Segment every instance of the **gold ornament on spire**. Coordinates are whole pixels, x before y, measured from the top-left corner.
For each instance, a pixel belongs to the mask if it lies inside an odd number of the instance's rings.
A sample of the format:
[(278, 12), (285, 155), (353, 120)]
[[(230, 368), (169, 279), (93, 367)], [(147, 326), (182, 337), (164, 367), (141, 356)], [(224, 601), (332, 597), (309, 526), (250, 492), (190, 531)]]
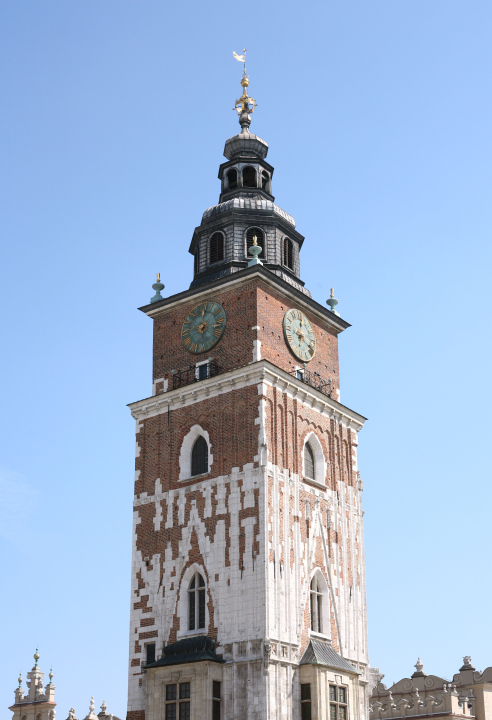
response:
[(244, 63), (243, 75), (241, 79), (241, 83), (243, 90), (241, 97), (235, 102), (235, 109), (239, 116), (239, 121), (243, 132), (247, 132), (251, 121), (250, 114), (253, 113), (257, 105), (255, 100), (248, 95), (247, 89), (249, 85), (249, 79), (246, 70), (246, 49), (243, 50), (244, 55), (239, 55), (233, 51), (233, 57), (240, 62)]

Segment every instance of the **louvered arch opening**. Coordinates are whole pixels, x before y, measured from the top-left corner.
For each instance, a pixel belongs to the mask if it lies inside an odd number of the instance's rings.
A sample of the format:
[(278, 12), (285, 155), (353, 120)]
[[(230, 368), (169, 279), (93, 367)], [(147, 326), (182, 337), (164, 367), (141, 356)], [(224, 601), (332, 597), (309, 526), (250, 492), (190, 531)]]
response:
[(292, 271), (293, 269), (293, 242), (288, 238), (284, 238), (284, 243), (283, 264)]
[(211, 264), (220, 261), (224, 259), (224, 238), (223, 233), (217, 232), (212, 235), (210, 239), (209, 248), (209, 263)]
[(256, 179), (256, 171), (254, 167), (250, 166), (243, 167), (242, 175), (243, 183), (243, 187), (255, 188), (257, 186)]
[(314, 454), (311, 447), (309, 443), (306, 443), (304, 449), (304, 474), (306, 478), (315, 479), (315, 465)]
[[(254, 237), (256, 236), (257, 240), (257, 244), (262, 247), (262, 251), (259, 255), (260, 259), (265, 257), (264, 234), (262, 230), (256, 227), (248, 229), (246, 236), (247, 246), (247, 252), (254, 243)], [(248, 252), (247, 254), (249, 260), (252, 256)]]
[(194, 476), (206, 473), (208, 472), (208, 446), (204, 436), (199, 436), (193, 446), (192, 452), (191, 475)]

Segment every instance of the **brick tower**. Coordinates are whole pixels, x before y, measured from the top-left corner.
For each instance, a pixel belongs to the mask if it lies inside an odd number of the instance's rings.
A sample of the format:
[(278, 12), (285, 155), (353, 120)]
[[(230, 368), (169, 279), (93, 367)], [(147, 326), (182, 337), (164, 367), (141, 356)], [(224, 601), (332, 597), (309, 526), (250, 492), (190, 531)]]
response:
[(370, 678), (368, 666), (361, 483), (356, 460), (357, 435), (365, 419), (339, 402), (338, 334), (350, 326), (335, 312), (314, 301), (300, 278), (299, 254), (304, 238), (296, 231), (294, 219), (275, 204), (272, 189), (273, 168), (265, 161), (269, 145), (249, 131), (254, 102), (249, 96), (246, 70), (241, 81), (243, 92), (236, 104), (242, 132), (225, 142), (225, 162), (220, 167), (221, 192), (218, 205), (207, 209), (193, 235), (194, 277), (189, 290), (163, 299), (159, 277), (151, 303), (140, 309), (154, 321), (152, 396), (129, 405), (136, 422), (136, 456), (130, 642), (128, 720), (219, 720), (356, 719), (365, 717)]

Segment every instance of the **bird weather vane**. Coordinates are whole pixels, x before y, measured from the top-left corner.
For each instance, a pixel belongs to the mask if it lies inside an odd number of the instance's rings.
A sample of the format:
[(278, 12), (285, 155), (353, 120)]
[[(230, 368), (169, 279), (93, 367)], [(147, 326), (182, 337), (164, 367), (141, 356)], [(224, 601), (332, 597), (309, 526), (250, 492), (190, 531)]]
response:
[[(246, 56), (247, 50), (244, 48), (242, 56), (233, 51), (233, 57), (238, 61), (244, 64), (243, 76), (241, 80), (241, 84), (243, 88), (243, 92), (240, 98), (236, 101), (234, 109), (240, 117), (240, 121), (242, 128), (249, 127), (250, 122), (249, 116), (255, 109), (257, 105), (255, 100), (247, 94), (247, 88), (249, 85), (249, 79), (246, 72)], [(246, 118), (248, 118), (249, 122), (246, 123)]]

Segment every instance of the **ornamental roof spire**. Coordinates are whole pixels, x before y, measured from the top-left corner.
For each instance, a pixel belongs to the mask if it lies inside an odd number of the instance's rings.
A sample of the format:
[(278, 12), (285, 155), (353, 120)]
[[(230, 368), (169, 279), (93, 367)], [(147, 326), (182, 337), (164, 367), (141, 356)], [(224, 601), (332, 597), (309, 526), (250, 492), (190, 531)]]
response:
[(249, 127), (251, 123), (251, 115), (254, 111), (256, 107), (256, 101), (248, 95), (247, 89), (249, 85), (249, 79), (246, 70), (246, 49), (243, 49), (243, 56), (233, 52), (234, 59), (244, 63), (243, 75), (241, 79), (241, 86), (244, 88), (241, 96), (235, 103), (235, 109), (239, 117), (239, 123), (241, 127), (241, 133), (249, 133)]

